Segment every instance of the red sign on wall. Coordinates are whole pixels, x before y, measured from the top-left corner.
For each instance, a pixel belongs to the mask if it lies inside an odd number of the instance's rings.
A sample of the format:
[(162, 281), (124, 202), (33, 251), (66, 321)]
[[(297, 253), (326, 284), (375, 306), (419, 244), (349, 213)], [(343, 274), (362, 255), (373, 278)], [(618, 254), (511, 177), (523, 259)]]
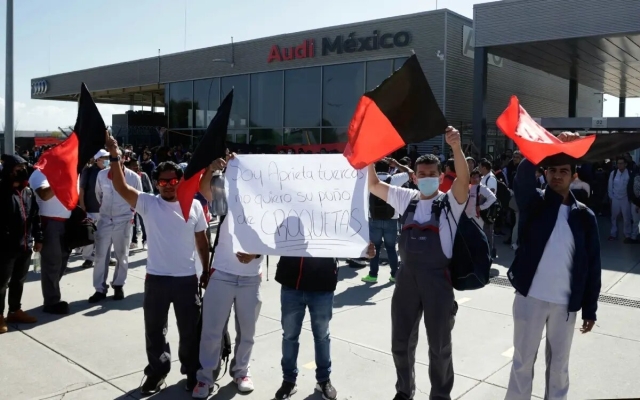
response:
[(272, 45), (268, 58), (268, 63), (275, 61), (286, 61), (296, 59), (313, 58), (315, 55), (315, 41), (312, 39), (306, 39), (299, 46), (295, 46), (282, 48), (277, 45)]

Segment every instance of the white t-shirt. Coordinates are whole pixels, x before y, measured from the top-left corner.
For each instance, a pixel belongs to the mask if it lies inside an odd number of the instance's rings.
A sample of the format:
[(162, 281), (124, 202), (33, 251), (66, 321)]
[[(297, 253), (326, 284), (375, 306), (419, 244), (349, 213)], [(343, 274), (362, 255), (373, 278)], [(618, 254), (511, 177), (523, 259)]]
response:
[[(381, 172), (376, 174), (380, 181), (386, 181), (390, 177), (390, 181), (388, 184), (392, 186), (396, 186), (398, 187), (403, 185), (409, 181), (409, 176), (407, 172), (402, 173), (392, 174)], [(391, 219), (398, 219), (400, 215), (396, 209), (396, 211)]]
[[(57, 218), (69, 218), (71, 215), (71, 211), (66, 209), (57, 198), (55, 195), (47, 201), (42, 200), (36, 192), (36, 199), (39, 209), (39, 215), (41, 216)], [(35, 169), (29, 179), (29, 185), (35, 192), (37, 189), (50, 187), (49, 183), (45, 175), (38, 169)]]
[(539, 300), (562, 305), (568, 305), (571, 292), (571, 272), (573, 265), (573, 258), (575, 247), (573, 234), (568, 223), (568, 219), (570, 206), (565, 205), (561, 205), (556, 222), (555, 226), (547, 242), (531, 285), (528, 295)]
[(231, 233), (230, 233), (228, 221), (225, 219), (220, 226), (218, 234), (218, 243), (215, 250), (215, 256), (213, 262), (213, 268), (230, 274), (241, 276), (255, 276), (261, 274), (261, 263), (264, 257), (262, 256), (253, 260), (246, 264), (241, 263), (236, 256), (233, 250), (233, 241)]
[[(483, 219), (478, 214), (476, 208), (477, 203), (481, 210), (485, 210), (489, 208), (497, 199), (494, 193), (486, 186), (480, 184), (478, 185), (471, 185), (469, 193), (469, 200), (467, 205), (466, 212), (467, 216), (474, 219), (476, 223), (478, 223), (480, 227), (483, 227), (484, 223)], [(478, 191), (479, 186), (479, 194), (481, 198), (478, 204), (476, 199)]]
[(136, 206), (136, 210), (144, 220), (147, 236), (148, 251), (147, 272), (153, 275), (181, 277), (185, 276), (196, 275), (196, 257), (199, 257), (196, 250), (195, 233), (205, 231), (207, 225), (201, 204), (197, 200), (193, 200), (189, 216), (188, 222), (185, 222), (178, 202), (167, 202), (159, 196), (143, 193), (138, 193), (138, 198)]
[[(440, 216), (439, 227), (439, 232), (443, 253), (448, 258), (452, 258), (453, 248), (453, 243), (452, 238), (455, 238), (457, 228), (457, 224), (463, 211), (464, 211), (466, 203), (459, 204), (450, 190), (447, 194), (451, 208), (451, 212), (456, 221), (452, 220), (452, 215), (449, 215), (449, 223), (446, 217), (444, 209)], [(413, 199), (417, 200), (421, 197), (418, 190), (399, 187), (394, 186), (390, 186), (386, 202), (402, 215)], [(434, 198), (427, 200), (421, 200), (417, 203), (414, 219), (417, 223), (423, 223), (428, 222), (431, 218), (431, 214)]]

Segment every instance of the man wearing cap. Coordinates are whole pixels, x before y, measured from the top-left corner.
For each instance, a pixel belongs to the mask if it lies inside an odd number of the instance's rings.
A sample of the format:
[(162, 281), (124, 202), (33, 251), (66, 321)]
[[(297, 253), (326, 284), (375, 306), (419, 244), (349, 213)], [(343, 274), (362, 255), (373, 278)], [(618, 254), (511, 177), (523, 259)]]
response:
[[(100, 204), (96, 196), (96, 186), (98, 173), (109, 166), (109, 154), (106, 150), (102, 149), (94, 156), (95, 163), (89, 167), (85, 167), (81, 174), (80, 181), (79, 206), (88, 213), (86, 215), (97, 223), (99, 219)], [(94, 257), (95, 243), (82, 248), (82, 255), (84, 262), (82, 265), (83, 268), (88, 268), (93, 266)]]
[[(33, 191), (28, 185), (27, 161), (18, 156), (2, 155), (4, 166), (0, 175), (0, 241), (0, 334), (7, 332), (7, 323), (36, 323), (36, 319), (21, 310), (21, 300), (24, 283), (28, 273), (32, 251), (40, 251), (42, 244), (42, 232), (38, 212), (38, 208)], [(4, 319), (5, 299), (8, 290), (9, 307), (7, 319)]]
[[(124, 298), (123, 286), (127, 277), (129, 248), (131, 239), (134, 211), (128, 203), (115, 191), (112, 181), (112, 168), (119, 168), (123, 170), (126, 183), (138, 191), (142, 191), (142, 185), (140, 177), (130, 169), (125, 168), (122, 160), (116, 164), (110, 164), (110, 168), (101, 170), (98, 174), (95, 189), (96, 196), (100, 204), (99, 217), (95, 239), (95, 263), (93, 277), (93, 281), (96, 292), (89, 299), (89, 303), (96, 303), (106, 298), (108, 290), (107, 280), (108, 276), (111, 244), (113, 245), (116, 261), (115, 271), (111, 285), (114, 290), (114, 300), (120, 300)], [(122, 151), (118, 149), (118, 155), (122, 156)]]

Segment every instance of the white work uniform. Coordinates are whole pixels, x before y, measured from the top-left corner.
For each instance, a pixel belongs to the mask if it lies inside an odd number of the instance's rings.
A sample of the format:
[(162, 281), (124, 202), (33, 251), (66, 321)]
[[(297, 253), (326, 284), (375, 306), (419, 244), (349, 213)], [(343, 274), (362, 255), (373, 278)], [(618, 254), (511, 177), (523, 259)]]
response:
[[(112, 283), (112, 287), (124, 286), (127, 277), (129, 248), (131, 240), (134, 209), (115, 191), (111, 178), (111, 168), (99, 172), (95, 186), (96, 196), (100, 203), (100, 213), (95, 236), (95, 258), (93, 275), (94, 287), (97, 292), (106, 293), (108, 289), (106, 282), (108, 277), (111, 244), (113, 245), (116, 261), (116, 265)], [(140, 177), (134, 172), (129, 169), (124, 169), (125, 180), (127, 184), (138, 191), (142, 191), (142, 185)]]
[(630, 238), (632, 235), (632, 222), (631, 207), (627, 192), (627, 187), (630, 177), (628, 170), (626, 169), (621, 172), (618, 170), (611, 172), (608, 184), (608, 193), (611, 200), (611, 223), (612, 223), (610, 236), (616, 238), (618, 233), (617, 220), (622, 213), (624, 234), (625, 238)]

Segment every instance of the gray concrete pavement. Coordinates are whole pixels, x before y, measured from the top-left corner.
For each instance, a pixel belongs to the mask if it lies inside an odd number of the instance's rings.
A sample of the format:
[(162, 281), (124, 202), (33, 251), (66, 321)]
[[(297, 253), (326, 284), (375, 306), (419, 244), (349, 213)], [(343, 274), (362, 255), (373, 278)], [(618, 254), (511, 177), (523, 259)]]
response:
[[(130, 274), (125, 287), (127, 298), (119, 303), (109, 299), (96, 306), (86, 302), (93, 292), (91, 270), (82, 270), (80, 259), (75, 255), (61, 284), (64, 299), (70, 303), (71, 315), (54, 318), (41, 313), (42, 300), (38, 275), (30, 272), (22, 307), (40, 318), (37, 325), (10, 326), (10, 332), (0, 337), (0, 399), (18, 400), (23, 399), (134, 399), (140, 397), (138, 390), (146, 363), (144, 340), (142, 306), (146, 251), (133, 251)], [(606, 242), (606, 222), (602, 221), (603, 294), (609, 295), (607, 303), (600, 303), (599, 319), (593, 332), (584, 336), (576, 329), (570, 368), (571, 382), (570, 399), (640, 398), (640, 334), (640, 303), (640, 246), (624, 245), (620, 242)], [(391, 399), (394, 395), (395, 372), (390, 352), (390, 301), (394, 285), (387, 283), (389, 268), (382, 266), (378, 285), (363, 284), (360, 280), (368, 271), (344, 266), (340, 268), (340, 281), (336, 292), (332, 333), (333, 382), (338, 390), (340, 399)], [(465, 400), (495, 400), (504, 398), (511, 364), (513, 324), (511, 314), (513, 288), (492, 284), (481, 290), (455, 293), (460, 306), (454, 333), (454, 365), (456, 376), (453, 398)], [(269, 280), (262, 284), (263, 304), (252, 362), (252, 372), (256, 390), (250, 397), (256, 399), (272, 399), (281, 382), (280, 356), (281, 352), (279, 285), (274, 281), (276, 258), (270, 257)], [(321, 399), (315, 392), (313, 340), (307, 316), (301, 338), (299, 390), (294, 399)], [(421, 341), (418, 347), (416, 373), (418, 390), (416, 400), (429, 399), (428, 352), (424, 328), (421, 328)], [(184, 377), (179, 374), (179, 365), (174, 361), (174, 367), (167, 379), (167, 388), (153, 398), (162, 399), (187, 399), (191, 396), (184, 390)], [(501, 245), (494, 272), (503, 278), (512, 259), (512, 251)], [(222, 400), (240, 397), (227, 374), (220, 382), (221, 389), (213, 398)], [(544, 397), (544, 357), (540, 356), (536, 368), (534, 395)], [(175, 320), (171, 311), (168, 336), (176, 356), (178, 339)]]

